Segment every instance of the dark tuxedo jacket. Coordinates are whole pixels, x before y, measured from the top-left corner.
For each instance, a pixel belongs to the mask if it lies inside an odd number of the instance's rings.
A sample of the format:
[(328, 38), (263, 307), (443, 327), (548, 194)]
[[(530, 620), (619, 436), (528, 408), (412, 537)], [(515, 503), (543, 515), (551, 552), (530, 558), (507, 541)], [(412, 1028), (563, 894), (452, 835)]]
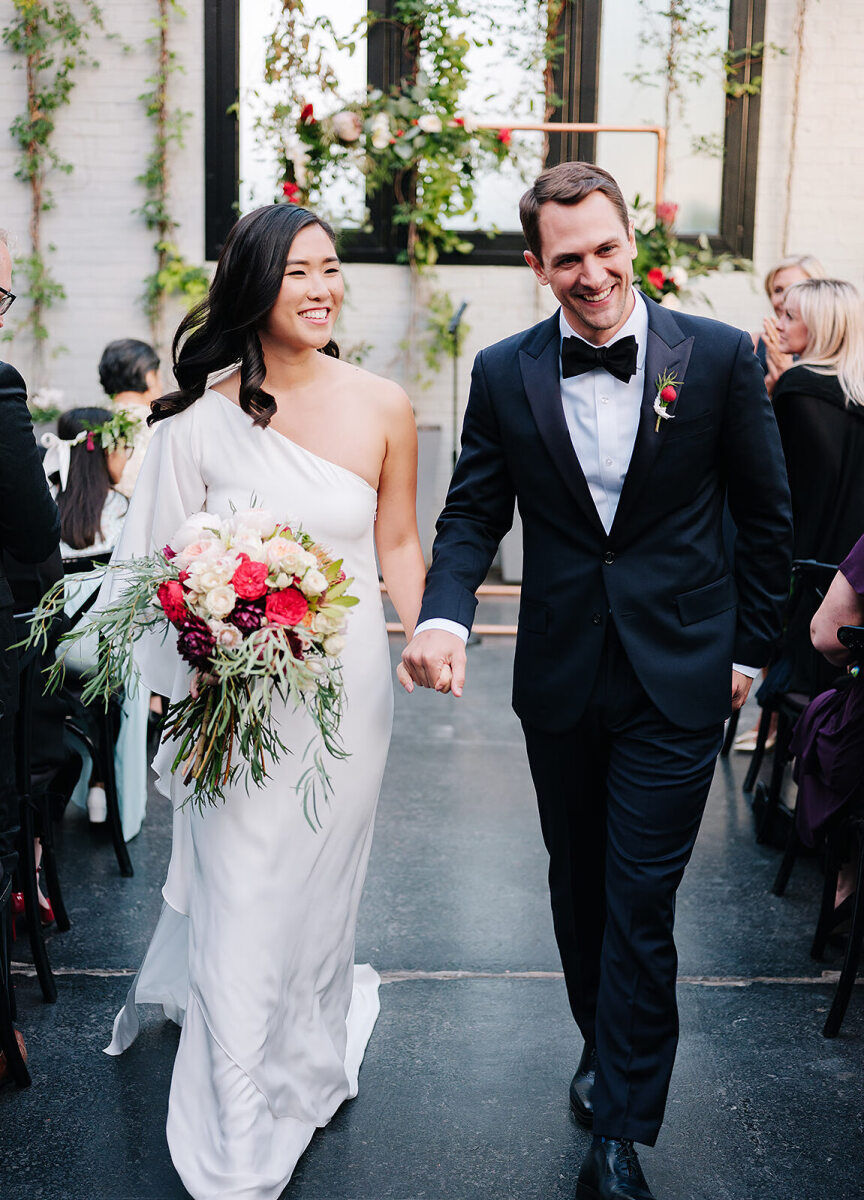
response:
[[(439, 523), (420, 619), (447, 618), (471, 627), (476, 605), (475, 591), (484, 579), (518, 502), (524, 530), (524, 566), (512, 703), (523, 722), (555, 733), (577, 724), (592, 690), (610, 618), (644, 690), (664, 716), (684, 729), (698, 729), (723, 720), (730, 712), (732, 662), (761, 667), (779, 632), (781, 607), (789, 584), (792, 541), (790, 500), (780, 439), (749, 335), (719, 322), (671, 312), (646, 298), (649, 320), (644, 389), (637, 437), (611, 532), (606, 535), (571, 441), (562, 408), (559, 378), (560, 335), (558, 314), (481, 352), (475, 361), (463, 430), (462, 450)], [(672, 414), (655, 433), (656, 378), (665, 370), (676, 374), (680, 384)], [(723, 504), (726, 495), (738, 532), (733, 571), (721, 537)]]
[[(57, 508), (50, 494), (43, 470), (26, 402), (26, 388), (21, 376), (11, 365), (0, 362), (0, 547), (23, 563), (39, 563), (48, 558), (60, 543), (60, 522)], [(14, 710), (17, 693), (17, 680), (14, 655), (7, 650), (15, 641), (13, 620), (13, 595), (0, 560), (0, 717)]]

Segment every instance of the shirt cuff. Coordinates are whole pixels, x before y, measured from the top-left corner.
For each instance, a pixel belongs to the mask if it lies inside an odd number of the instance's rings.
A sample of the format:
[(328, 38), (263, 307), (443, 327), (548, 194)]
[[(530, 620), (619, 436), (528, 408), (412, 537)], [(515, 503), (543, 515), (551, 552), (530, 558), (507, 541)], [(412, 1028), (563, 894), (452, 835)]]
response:
[(430, 618), (418, 624), (414, 631), (414, 636), (424, 631), (436, 629), (441, 630), (457, 635), (466, 643), (469, 636), (469, 632), (468, 628), (459, 623), (443, 618)]
[(754, 680), (761, 672), (762, 668), (756, 668), (737, 663), (733, 663), (733, 670)]

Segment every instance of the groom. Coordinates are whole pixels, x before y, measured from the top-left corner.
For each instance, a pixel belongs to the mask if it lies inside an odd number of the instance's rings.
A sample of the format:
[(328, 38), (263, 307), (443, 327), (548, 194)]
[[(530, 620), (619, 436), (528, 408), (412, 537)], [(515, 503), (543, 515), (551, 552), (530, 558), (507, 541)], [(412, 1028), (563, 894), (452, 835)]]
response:
[[(632, 1143), (654, 1144), (660, 1128), (677, 1044), (675, 896), (699, 828), (726, 717), (743, 704), (776, 636), (790, 572), (792, 515), (780, 440), (749, 335), (714, 321), (672, 313), (633, 289), (634, 232), (621, 191), (609, 173), (587, 163), (566, 163), (543, 172), (519, 202), (529, 267), (561, 304), (554, 316), (481, 352), (475, 361), (459, 460), (441, 517), (417, 632), (403, 654), (401, 681), (462, 695), (466, 640), (481, 585), (518, 503), (524, 529), (524, 565), (512, 702), (523, 726), (546, 847), (554, 924), (572, 1011), (586, 1044), (569, 1092), (574, 1115), (595, 1134), (576, 1185), (578, 1200), (652, 1200)], [(733, 570), (725, 552), (720, 528), (725, 495), (738, 530)]]

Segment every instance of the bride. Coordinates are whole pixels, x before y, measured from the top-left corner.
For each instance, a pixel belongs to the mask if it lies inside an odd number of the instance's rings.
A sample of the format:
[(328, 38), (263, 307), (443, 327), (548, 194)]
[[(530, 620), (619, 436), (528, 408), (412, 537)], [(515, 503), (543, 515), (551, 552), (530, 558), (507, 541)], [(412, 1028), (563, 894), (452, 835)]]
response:
[[(202, 812), (187, 803), (181, 772), (170, 774), (174, 748), (164, 741), (154, 763), (161, 789), (174, 803), (173, 843), (161, 917), (125, 1005), (115, 1020), (109, 1054), (122, 1054), (138, 1033), (137, 1003), (157, 1003), (182, 1029), (170, 1090), (166, 1135), (175, 1167), (194, 1200), (276, 1200), (317, 1127), (325, 1126), (343, 1101), (356, 1095), (360, 1063), (378, 1013), (378, 977), (370, 966), (353, 964), (355, 925), (392, 721), (392, 684), (375, 549), (389, 594), (409, 637), (417, 620), (425, 571), (415, 521), (416, 431), (408, 398), (399, 386), (340, 361), (332, 334), (345, 292), (332, 230), (324, 221), (298, 206), (272, 205), (248, 214), (230, 231), (206, 301), (184, 319), (173, 344), (178, 390), (153, 403), (154, 432), (115, 554), (117, 561), (161, 549), (190, 514), (203, 510), (225, 516), (254, 504), (302, 527), (344, 562), (360, 602), (351, 612), (343, 661), (345, 705), (340, 734), (350, 757), (326, 762), (334, 791), (317, 833), (305, 822), (296, 788), (312, 729), (306, 714), (284, 706), (279, 716), (283, 741), (296, 751), (271, 768), (266, 787), (230, 787), (225, 804)], [(180, 699), (194, 683), (172, 642), (147, 637), (137, 658), (144, 684), (150, 691)]]

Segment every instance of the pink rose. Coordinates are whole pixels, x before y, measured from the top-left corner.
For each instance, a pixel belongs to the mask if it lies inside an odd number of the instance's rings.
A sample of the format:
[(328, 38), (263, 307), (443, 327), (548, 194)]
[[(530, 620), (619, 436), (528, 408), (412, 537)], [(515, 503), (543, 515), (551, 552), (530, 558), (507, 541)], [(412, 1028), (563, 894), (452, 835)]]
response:
[(238, 597), (247, 600), (255, 600), (265, 595), (267, 591), (267, 579), (268, 569), (266, 564), (249, 560), (241, 562), (232, 576), (231, 582)]
[(296, 588), (291, 587), (278, 591), (272, 592), (267, 596), (265, 614), (268, 621), (273, 624), (294, 626), (300, 623), (306, 615), (309, 606), (306, 597)]

